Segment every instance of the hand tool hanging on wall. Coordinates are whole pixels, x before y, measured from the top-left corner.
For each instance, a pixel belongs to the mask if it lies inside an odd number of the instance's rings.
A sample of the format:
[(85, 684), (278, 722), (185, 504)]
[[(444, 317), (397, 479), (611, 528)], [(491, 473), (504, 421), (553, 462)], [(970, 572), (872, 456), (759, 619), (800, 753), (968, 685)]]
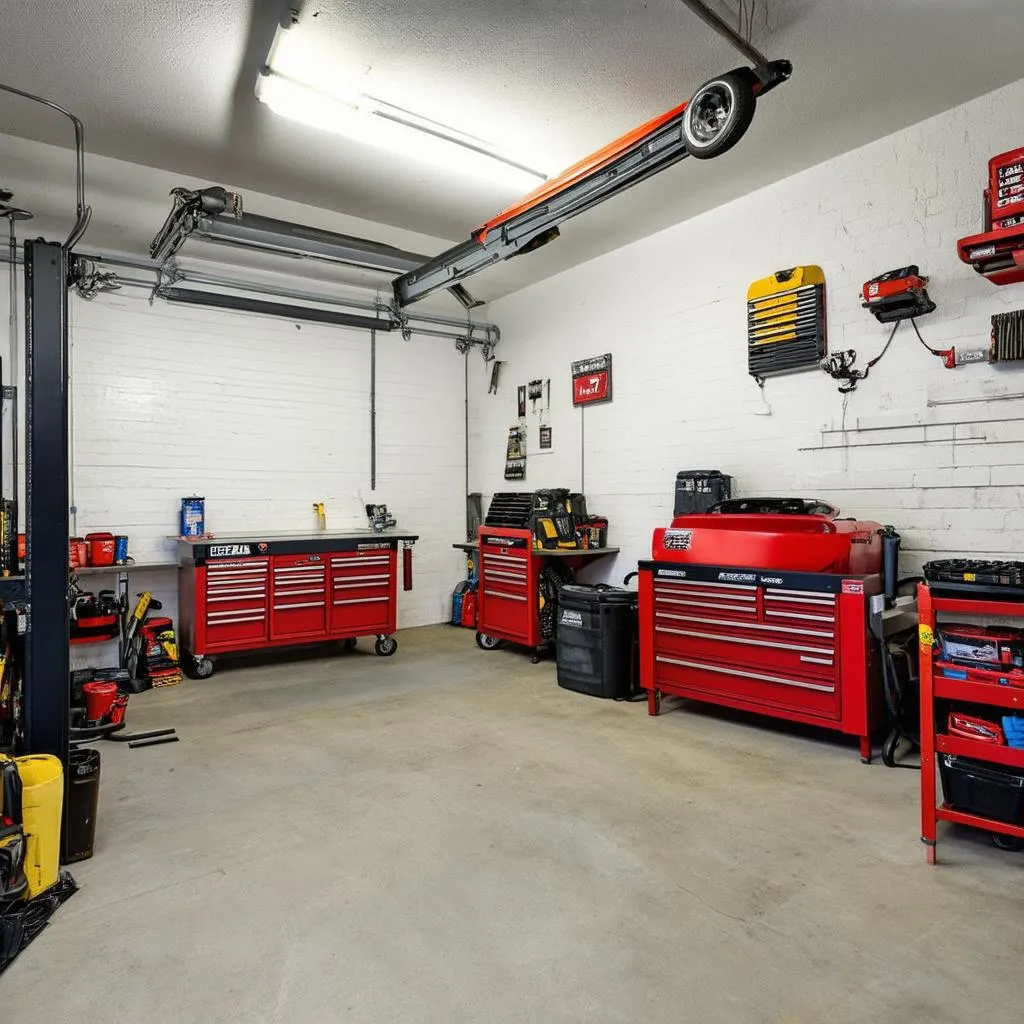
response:
[(498, 394), (499, 379), (501, 367), (504, 365), (504, 361), (494, 359), (492, 366), (488, 394)]

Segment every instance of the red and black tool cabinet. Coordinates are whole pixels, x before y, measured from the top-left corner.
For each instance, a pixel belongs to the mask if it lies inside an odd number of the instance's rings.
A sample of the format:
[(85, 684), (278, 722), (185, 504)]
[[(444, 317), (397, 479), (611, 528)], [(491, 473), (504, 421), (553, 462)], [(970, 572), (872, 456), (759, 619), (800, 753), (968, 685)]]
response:
[[(576, 570), (594, 559), (618, 553), (615, 547), (550, 549), (536, 548), (533, 531), (527, 529), (481, 526), (479, 530), (479, 585), (477, 599), (477, 643), (488, 650), (505, 642), (533, 649), (535, 653), (550, 646), (554, 636), (546, 635), (541, 621), (544, 601), (557, 598), (545, 597), (541, 574), (548, 572), (552, 588), (571, 581)], [(549, 620), (553, 629), (554, 614)]]
[(650, 715), (659, 714), (661, 693), (723, 705), (836, 730), (859, 737), (861, 758), (866, 761), (871, 757), (870, 735), (883, 721), (882, 696), (867, 622), (869, 597), (882, 591), (879, 575), (851, 576), (648, 561), (640, 563), (639, 600), (641, 651), (641, 685), (648, 691)]
[(391, 635), (396, 630), (398, 549), (417, 540), (415, 535), (353, 533), (294, 537), (224, 538), (179, 542), (179, 613), (182, 641), (189, 661), (207, 663), (201, 675), (212, 673), (210, 656), (283, 645), (374, 636), (378, 637), (378, 653), (391, 654), (398, 646)]
[(537, 648), (543, 645), (539, 619), (539, 575), (542, 562), (532, 556), (533, 534), (528, 530), (480, 527), (480, 576), (478, 606), (478, 628), (481, 633), (528, 647)]

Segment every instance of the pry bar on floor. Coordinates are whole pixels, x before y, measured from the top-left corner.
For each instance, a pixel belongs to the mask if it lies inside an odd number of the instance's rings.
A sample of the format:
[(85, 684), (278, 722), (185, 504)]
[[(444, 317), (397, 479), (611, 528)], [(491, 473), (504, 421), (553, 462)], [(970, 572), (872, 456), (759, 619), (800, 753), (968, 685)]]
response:
[[(684, 129), (684, 116), (689, 103), (683, 103), (597, 152), (473, 232), (470, 238), (397, 278), (393, 284), (397, 304), (406, 306), (444, 288), (449, 288), (493, 264), (533, 250), (558, 237), (560, 224), (689, 156)], [(731, 73), (748, 81), (756, 98), (790, 78), (792, 66), (788, 60), (775, 60), (753, 68), (743, 67)]]

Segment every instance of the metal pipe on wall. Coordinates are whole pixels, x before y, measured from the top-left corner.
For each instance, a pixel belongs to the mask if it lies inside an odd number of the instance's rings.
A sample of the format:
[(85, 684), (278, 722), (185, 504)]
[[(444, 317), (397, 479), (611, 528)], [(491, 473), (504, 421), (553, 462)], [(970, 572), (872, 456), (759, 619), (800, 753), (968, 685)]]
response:
[(376, 487), (376, 331), (371, 329), (370, 334), (370, 475), (371, 491), (375, 491)]

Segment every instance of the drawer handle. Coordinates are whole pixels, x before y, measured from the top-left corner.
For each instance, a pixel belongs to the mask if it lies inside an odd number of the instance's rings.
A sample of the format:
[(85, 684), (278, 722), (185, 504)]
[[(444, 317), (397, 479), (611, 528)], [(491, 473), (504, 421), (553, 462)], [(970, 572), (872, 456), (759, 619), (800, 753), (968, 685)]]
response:
[(350, 599), (336, 600), (332, 603), (336, 606), (357, 604), (378, 603), (386, 602), (390, 599), (387, 597), (372, 597), (361, 599)]
[(834, 640), (834, 632), (810, 629), (802, 627), (782, 625), (749, 623), (735, 620), (725, 620), (662, 612), (658, 611), (657, 618), (675, 621), (692, 622), (704, 625), (717, 625), (735, 627), (740, 627), (746, 630), (767, 631), (775, 633), (784, 633), (805, 636), (817, 637)]
[(240, 623), (251, 622), (260, 622), (265, 621), (265, 615), (253, 615), (249, 616), (237, 616), (229, 618), (221, 618), (208, 622), (206, 626), (210, 627)]
[(671, 589), (655, 586), (654, 593), (672, 599), (685, 597), (694, 598), (701, 598), (706, 601), (721, 602), (743, 602), (756, 603), (756, 594), (738, 593), (703, 593), (699, 591), (687, 591), (681, 587)]
[[(730, 643), (743, 644), (773, 649), (800, 652), (807, 652), (820, 655), (833, 655), (833, 651), (819, 648), (793, 644), (781, 643), (769, 640), (763, 640), (692, 631), (667, 628), (661, 628), (660, 632)], [(826, 662), (820, 662), (831, 664), (831, 658)], [(800, 659), (802, 660), (816, 660), (816, 659)]]
[(665, 604), (675, 606), (684, 606), (705, 608), (715, 611), (727, 613), (734, 612), (749, 614), (754, 614), (756, 609), (752, 606), (746, 606), (728, 605), (723, 603), (688, 600), (673, 598), (659, 598), (655, 600), (658, 606)]
[(214, 610), (207, 613), (208, 620), (220, 620), (232, 617), (238, 615), (254, 615), (258, 614), (261, 618), (265, 615), (265, 611), (263, 607), (249, 607), (229, 610)]
[(241, 596), (229, 597), (207, 597), (207, 604), (222, 603), (233, 603), (237, 604), (241, 601), (250, 600), (256, 600), (258, 596), (261, 598), (266, 595), (260, 595), (246, 594)]
[(225, 595), (231, 595), (260, 594), (266, 591), (265, 585), (257, 585), (259, 586), (236, 587), (207, 588), (208, 599), (216, 599)]
[(323, 587), (305, 588), (301, 589), (283, 588), (279, 587), (275, 589), (275, 596), (279, 597), (294, 596), (313, 594), (323, 594)]
[(803, 662), (832, 666), (834, 663), (832, 658), (820, 658), (801, 655), (800, 660)]
[(835, 687), (831, 685), (823, 685), (752, 672), (671, 658), (659, 655), (655, 658), (657, 662), (696, 669), (720, 674), (769, 682), (800, 688), (823, 692), (834, 693)]
[(826, 602), (832, 604), (835, 602), (835, 595), (827, 594), (819, 594), (811, 592), (779, 588), (772, 588), (765, 591), (766, 598), (771, 599), (785, 596), (787, 598), (795, 600), (809, 600)]
[(835, 619), (834, 615), (816, 615), (804, 613), (766, 610), (766, 617), (780, 617), (808, 621), (812, 621), (834, 623)]
[(489, 578), (519, 580), (524, 581), (528, 578), (526, 573), (520, 573), (503, 570), (497, 570), (491, 569), (489, 570), (485, 568), (485, 575)]
[(687, 586), (702, 587), (729, 590), (756, 591), (756, 585), (730, 584), (709, 581), (689, 580), (674, 580), (663, 578), (655, 577), (655, 582), (656, 586)]
[(356, 589), (373, 590), (388, 589), (389, 583), (335, 583), (334, 588), (336, 590)]
[(525, 602), (529, 599), (525, 596), (489, 590), (485, 590), (484, 594), (491, 597), (500, 598), (516, 601)]
[(347, 575), (335, 581), (335, 586), (344, 585), (346, 581), (361, 580), (390, 580), (390, 573), (382, 574)]
[(307, 602), (283, 604), (274, 604), (274, 611), (319, 607), (323, 607), (327, 603), (323, 600), (318, 602)]

